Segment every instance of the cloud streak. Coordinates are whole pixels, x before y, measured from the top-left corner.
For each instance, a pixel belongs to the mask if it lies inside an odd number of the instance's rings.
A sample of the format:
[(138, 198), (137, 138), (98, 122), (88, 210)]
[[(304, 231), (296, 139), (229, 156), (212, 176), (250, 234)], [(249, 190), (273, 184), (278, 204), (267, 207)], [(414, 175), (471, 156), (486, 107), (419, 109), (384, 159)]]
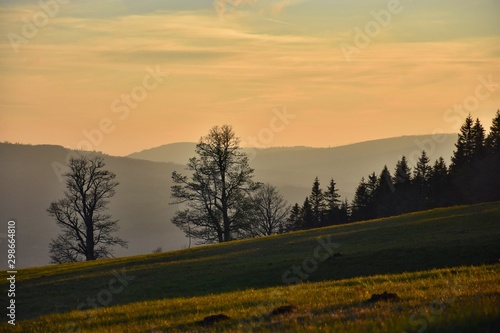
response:
[(281, 13), (288, 7), (297, 3), (302, 2), (298, 0), (216, 0), (214, 3), (215, 10), (218, 16), (222, 18), (226, 17), (229, 14), (234, 13), (238, 11), (242, 11), (246, 9), (251, 10), (255, 10), (261, 14), (277, 14)]
[[(325, 146), (407, 134), (427, 134), (442, 123), (443, 111), (469, 94), (479, 75), (490, 75), (500, 82), (500, 33), (492, 34), (486, 8), (479, 6), (471, 10), (476, 22), (471, 30), (461, 11), (445, 15), (438, 11), (429, 16), (429, 26), (424, 26), (420, 7), (406, 11), (368, 48), (348, 65), (338, 47), (340, 41), (350, 38), (349, 31), (353, 26), (362, 25), (378, 7), (374, 2), (364, 2), (361, 9), (347, 2), (322, 4), (318, 2), (264, 1), (236, 1), (237, 11), (230, 13), (231, 19), (220, 21), (211, 6), (194, 10), (159, 10), (136, 14), (131, 8), (122, 14), (113, 13), (109, 2), (98, 6), (103, 12), (100, 18), (83, 10), (80, 3), (70, 4), (34, 39), (16, 56), (6, 40), (0, 40), (0, 126), (1, 140), (36, 143), (77, 144), (80, 132), (110, 114), (110, 103), (143, 77), (145, 67), (159, 65), (171, 74), (168, 80), (137, 109), (102, 145), (102, 151), (123, 154), (169, 142), (195, 141), (213, 124), (232, 123), (242, 137), (258, 132), (269, 118), (269, 112), (284, 105), (301, 119), (279, 136), (273, 144)], [(0, 28), (3, 32), (16, 30), (23, 15), (33, 12), (33, 7), (12, 5), (0, 12)], [(473, 115), (490, 119), (500, 103), (499, 95), (493, 95)], [(390, 117), (399, 120), (390, 126), (380, 121)], [(293, 5), (307, 7), (307, 14)], [(463, 33), (457, 28), (456, 22), (461, 22)], [(316, 135), (303, 135), (313, 130)]]

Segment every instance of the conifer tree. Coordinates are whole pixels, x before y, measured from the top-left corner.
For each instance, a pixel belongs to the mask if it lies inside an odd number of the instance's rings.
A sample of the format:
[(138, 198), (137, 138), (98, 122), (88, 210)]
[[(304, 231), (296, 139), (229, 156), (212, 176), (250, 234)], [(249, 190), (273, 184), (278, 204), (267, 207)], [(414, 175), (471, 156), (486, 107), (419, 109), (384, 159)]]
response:
[(462, 204), (480, 202), (486, 200), (487, 196), (483, 187), (488, 185), (488, 180), (484, 178), (486, 153), (484, 149), (484, 130), (479, 120), (473, 121), (469, 114), (462, 126), (459, 135), (450, 167), (450, 172), (452, 191), (454, 197), (452, 201), (456, 204)]
[(492, 122), (489, 133), (486, 139), (485, 146), (485, 152), (486, 156), (483, 161), (481, 173), (481, 180), (479, 186), (482, 187), (481, 190), (484, 195), (481, 199), (484, 201), (496, 201), (500, 200), (500, 125), (500, 110), (498, 110)]
[(372, 219), (377, 217), (376, 208), (377, 190), (379, 183), (379, 177), (374, 173), (376, 172), (372, 172), (368, 177), (368, 180), (366, 184), (367, 188), (368, 198), (368, 203), (366, 209), (366, 218), (368, 219)]
[(395, 185), (396, 188), (401, 186), (402, 185), (406, 187), (410, 185), (411, 177), (411, 168), (408, 164), (407, 160), (405, 156), (402, 156), (401, 160), (398, 161), (396, 165), (395, 172), (393, 177), (393, 181)]
[(434, 164), (430, 173), (429, 180), (429, 201), (431, 207), (439, 207), (450, 204), (449, 191), (449, 183), (448, 170), (444, 160), (441, 156)]
[(370, 197), (367, 184), (363, 176), (360, 183), (356, 189), (354, 197), (352, 204), (352, 217), (353, 221), (358, 221), (370, 218), (368, 217), (368, 209), (370, 202)]
[(431, 175), (432, 167), (428, 165), (429, 161), (430, 161), (426, 153), (424, 149), (417, 163), (414, 173), (413, 182), (416, 193), (416, 209), (420, 210), (428, 207), (429, 183), (430, 177)]
[(411, 191), (411, 168), (408, 164), (406, 157), (402, 156), (401, 160), (397, 162), (393, 178), (394, 186), (395, 190), (394, 197), (394, 211), (396, 214), (400, 214), (408, 212), (412, 210), (414, 202)]
[(323, 219), (323, 214), (325, 205), (324, 204), (324, 196), (320, 186), (319, 178), (317, 176), (314, 181), (310, 196), (309, 197), (309, 203), (311, 207), (313, 215), (312, 219), (312, 223), (314, 227), (318, 227), (322, 225)]
[(302, 229), (309, 229), (317, 227), (314, 214), (312, 205), (311, 205), (308, 197), (306, 197), (301, 210), (302, 219), (303, 223), (302, 224)]
[(347, 223), (350, 221), (350, 217), (351, 213), (347, 198), (345, 198), (345, 200), (340, 204), (338, 216), (338, 223), (341, 224)]
[(498, 110), (492, 122), (491, 128), (486, 140), (486, 145), (485, 145), (489, 155), (500, 155), (500, 110)]
[(338, 189), (336, 187), (336, 183), (332, 177), (328, 186), (327, 190), (324, 194), (324, 199), (326, 208), (325, 209), (325, 225), (330, 225), (340, 223), (340, 218), (339, 214), (341, 201), (339, 200), (340, 196), (338, 193)]
[(394, 206), (392, 201), (395, 190), (394, 185), (392, 182), (392, 178), (388, 169), (385, 165), (377, 180), (377, 186), (375, 190), (374, 200), (376, 211), (376, 217), (383, 217), (392, 215)]
[(476, 120), (472, 129), (473, 143), (473, 158), (476, 160), (480, 159), (485, 156), (484, 155), (485, 135), (485, 131), (478, 118)]
[(367, 192), (369, 197), (370, 204), (374, 200), (376, 192), (378, 182), (378, 178), (375, 173), (376, 172), (372, 172), (368, 177), (368, 180), (366, 184), (367, 188)]
[(293, 205), (290, 211), (290, 215), (287, 221), (287, 226), (286, 224), (285, 228), (284, 232), (295, 231), (303, 229), (303, 221), (301, 208), (297, 202), (295, 205)]
[(417, 165), (414, 171), (414, 175), (413, 180), (417, 185), (418, 186), (423, 186), (428, 182), (432, 168), (432, 167), (428, 165), (429, 161), (430, 161), (425, 150), (423, 150), (421, 155), (418, 161), (417, 160)]
[(461, 168), (470, 163), (474, 154), (475, 141), (474, 136), (473, 124), (473, 120), (470, 115), (466, 119), (464, 123), (461, 127), (458, 139), (455, 145), (456, 149), (452, 157), (452, 163), (450, 166), (450, 172), (454, 175), (458, 174)]

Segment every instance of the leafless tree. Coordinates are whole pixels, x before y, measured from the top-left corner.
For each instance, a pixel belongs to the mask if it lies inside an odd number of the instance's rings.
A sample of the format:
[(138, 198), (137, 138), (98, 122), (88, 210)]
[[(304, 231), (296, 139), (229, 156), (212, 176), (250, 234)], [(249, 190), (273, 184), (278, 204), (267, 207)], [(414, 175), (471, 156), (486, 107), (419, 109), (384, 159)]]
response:
[(62, 229), (62, 233), (50, 243), (50, 255), (52, 263), (59, 263), (95, 260), (112, 256), (112, 247), (116, 245), (127, 247), (127, 242), (111, 235), (118, 230), (117, 220), (112, 220), (111, 216), (106, 213), (110, 198), (114, 196), (116, 187), (119, 183), (115, 181), (116, 175), (104, 169), (105, 165), (103, 158), (98, 156), (94, 157), (81, 156), (76, 158), (71, 158), (69, 162), (69, 171), (63, 175), (66, 179), (66, 189), (64, 198), (52, 203), (48, 209), (48, 213), (55, 218), (56, 222)]
[(270, 184), (265, 184), (258, 189), (253, 197), (253, 200), (255, 224), (253, 225), (254, 231), (256, 234), (261, 236), (274, 234), (279, 232), (283, 232), (286, 228), (287, 219), (290, 211), (290, 207), (287, 202), (279, 192), (276, 187)]
[(258, 188), (258, 184), (252, 181), (254, 171), (249, 165), (247, 155), (240, 150), (239, 141), (230, 125), (214, 126), (207, 136), (201, 138), (195, 149), (197, 156), (190, 159), (186, 169), (192, 174), (188, 176), (175, 172), (171, 175), (174, 183), (171, 189), (171, 194), (174, 199), (173, 204), (186, 203), (188, 208), (178, 211), (171, 222), (184, 231), (186, 235), (200, 240), (204, 243), (225, 242), (235, 238), (239, 238), (240, 230), (245, 229), (249, 221), (245, 212), (251, 203), (250, 194)]

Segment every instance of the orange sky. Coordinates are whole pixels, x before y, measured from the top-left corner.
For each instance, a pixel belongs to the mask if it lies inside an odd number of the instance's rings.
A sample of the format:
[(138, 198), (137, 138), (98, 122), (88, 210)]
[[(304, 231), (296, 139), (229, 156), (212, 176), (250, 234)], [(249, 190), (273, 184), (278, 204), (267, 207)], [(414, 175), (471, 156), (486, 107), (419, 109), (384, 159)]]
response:
[(464, 117), (469, 111), (488, 127), (500, 103), (500, 34), (500, 2), (491, 0), (397, 1), (331, 1), (284, 0), (266, 1), (202, 0), (140, 2), (124, 0), (74, 2), (57, 0), (45, 0), (49, 6), (42, 8), (37, 1), (10, 1), (0, 4), (0, 29), (4, 37), (0, 41), (0, 141), (40, 144), (47, 143), (122, 155), (172, 142), (196, 141), (214, 125), (231, 123), (244, 144), (262, 146), (335, 146), (367, 140), (403, 135), (458, 131)]

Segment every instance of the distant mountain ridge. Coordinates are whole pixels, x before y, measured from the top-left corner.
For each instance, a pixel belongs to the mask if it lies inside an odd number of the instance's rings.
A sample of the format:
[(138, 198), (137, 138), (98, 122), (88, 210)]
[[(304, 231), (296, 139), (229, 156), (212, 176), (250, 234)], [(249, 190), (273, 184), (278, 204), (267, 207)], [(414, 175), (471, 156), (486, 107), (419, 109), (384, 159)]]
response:
[[(438, 141), (436, 137), (431, 135), (424, 135), (406, 136), (375, 140), (328, 148), (296, 147), (251, 148), (244, 148), (250, 158), (250, 166), (255, 169), (256, 179), (263, 182), (269, 182), (286, 189), (285, 197), (294, 202), (303, 200), (308, 193), (305, 189), (311, 188), (314, 177), (318, 176), (323, 185), (326, 185), (330, 178), (334, 178), (342, 195), (352, 198), (355, 189), (361, 178), (372, 172), (379, 173), (386, 164), (392, 173), (397, 161), (404, 155), (408, 158), (410, 165), (414, 166), (421, 151), (425, 149), (432, 163), (439, 157), (443, 157), (448, 164), (451, 158), (457, 138), (457, 134), (442, 134)], [(190, 157), (194, 156), (195, 143), (174, 143), (165, 145), (129, 155), (128, 157), (160, 162), (169, 162), (185, 165)]]
[[(249, 154), (251, 167), (255, 169), (255, 180), (276, 185), (290, 204), (301, 203), (310, 192), (314, 177), (319, 176), (323, 189), (327, 184), (333, 176), (342, 197), (352, 199), (353, 193), (361, 178), (374, 171), (378, 174), (386, 163), (392, 173), (397, 160), (403, 155), (420, 154), (421, 148), (418, 142), (435, 143), (429, 158), (433, 161), (441, 156), (448, 162), (452, 154), (457, 135), (447, 134), (439, 145), (432, 140), (432, 136), (411, 136), (378, 140), (331, 148), (281, 147), (244, 150)], [(107, 169), (117, 174), (118, 185), (116, 196), (111, 200), (110, 213), (120, 221), (119, 237), (129, 241), (129, 249), (117, 249), (116, 256), (122, 256), (147, 253), (160, 246), (165, 250), (179, 249), (187, 245), (187, 240), (181, 231), (169, 222), (177, 207), (170, 205), (171, 175), (173, 171), (185, 172), (185, 165), (190, 157), (194, 156), (195, 143), (179, 143), (162, 146), (122, 157), (103, 155)], [(60, 182), (53, 168), (54, 163), (63, 164), (71, 151), (61, 146), (45, 145), (32, 146), (28, 145), (0, 143), (0, 221), (16, 220), (18, 228), (18, 268), (42, 265), (49, 263), (48, 244), (59, 233), (58, 228), (46, 211), (51, 202), (63, 198), (64, 182)], [(0, 230), (0, 251), (6, 254), (5, 230)]]
[(196, 143), (186, 142), (178, 142), (180, 143), (175, 143), (163, 145), (158, 147), (148, 149), (128, 155), (127, 157), (132, 158), (145, 160), (157, 162), (169, 162), (178, 164), (183, 165), (188, 162), (189, 158), (193, 156)]

